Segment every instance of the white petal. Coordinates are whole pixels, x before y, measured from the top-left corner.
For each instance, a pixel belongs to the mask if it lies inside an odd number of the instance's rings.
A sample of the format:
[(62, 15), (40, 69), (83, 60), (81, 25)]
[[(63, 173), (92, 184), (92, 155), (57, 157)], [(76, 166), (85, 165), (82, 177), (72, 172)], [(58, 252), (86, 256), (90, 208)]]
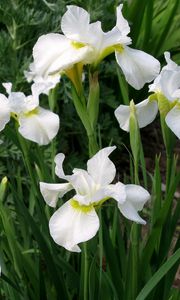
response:
[(122, 204), (118, 204), (118, 209), (119, 207), (120, 211), (123, 215), (125, 217), (130, 220), (134, 221), (134, 222), (142, 224), (146, 224), (145, 220), (142, 219), (137, 212), (137, 211), (132, 204), (133, 203), (127, 202), (126, 202)]
[(108, 196), (114, 199), (120, 203), (124, 203), (126, 199), (126, 189), (124, 184), (120, 182), (117, 182), (119, 183), (109, 185), (106, 189), (106, 196)]
[[(88, 12), (82, 8), (81, 8), (77, 6), (76, 6), (71, 5), (66, 7), (68, 8), (66, 12), (63, 16), (61, 22), (61, 27), (63, 32), (66, 36), (68, 38), (72, 40), (73, 41), (75, 41), (93, 46), (95, 51), (102, 50), (102, 45), (104, 41), (104, 33), (102, 30), (101, 26), (101, 22), (98, 21), (90, 24), (90, 17)], [(92, 53), (92, 55), (94, 54), (96, 53)]]
[(86, 46), (79, 48), (74, 47), (71, 41), (64, 36), (59, 34), (51, 33), (50, 34), (44, 35), (40, 37), (35, 45), (33, 50), (34, 64), (34, 68), (37, 76), (41, 76), (45, 79), (48, 75), (52, 75), (58, 73), (71, 67), (76, 63), (83, 61), (87, 59), (92, 51), (92, 47)]
[(121, 52), (116, 51), (115, 53), (117, 62), (121, 68), (123, 72), (128, 83), (136, 89), (141, 89), (144, 85), (146, 82), (150, 82), (158, 75), (160, 68), (160, 66), (159, 61), (152, 56), (142, 51), (133, 49), (126, 46), (125, 46), (123, 51)]
[(167, 62), (167, 65), (162, 68), (162, 70), (169, 70), (176, 71), (180, 68), (179, 67), (175, 62), (171, 60), (170, 55), (170, 53), (169, 52), (165, 52), (164, 54), (166, 62)]
[(48, 95), (50, 90), (54, 88), (60, 80), (60, 74), (58, 74), (48, 75), (44, 77), (40, 75), (36, 74), (36, 71), (34, 63), (33, 63), (29, 65), (30, 70), (28, 71), (24, 71), (24, 74), (28, 82), (34, 81), (37, 84), (43, 84), (42, 88), (41, 93)]
[(90, 159), (88, 160), (87, 165), (87, 170), (88, 172), (94, 180), (95, 183), (101, 185), (106, 185), (112, 182), (114, 178), (116, 173), (116, 169), (114, 165), (110, 159), (108, 157), (111, 153), (116, 147), (114, 146), (112, 147), (107, 147), (103, 149), (102, 149), (98, 152)]
[(95, 236), (99, 228), (99, 220), (97, 215), (94, 209), (86, 213), (82, 212), (80, 209), (76, 209), (71, 206), (70, 201), (68, 201), (54, 213), (49, 222), (50, 233), (52, 237), (56, 243), (70, 251), (79, 252), (81, 251), (77, 244), (83, 242), (87, 241)]
[(126, 192), (126, 201), (122, 204), (119, 203), (118, 206), (122, 214), (127, 218), (138, 223), (145, 224), (146, 222), (138, 215), (138, 211), (142, 210), (143, 207), (146, 202), (150, 199), (150, 195), (147, 190), (140, 186), (132, 184), (129, 184), (125, 186)]
[(78, 194), (84, 196), (89, 196), (86, 199), (88, 202), (82, 203), (83, 204), (87, 205), (91, 203), (89, 203), (88, 199), (91, 199), (91, 197), (94, 193), (96, 190), (96, 185), (92, 178), (88, 173), (88, 172), (82, 169), (74, 169), (73, 171), (74, 175), (71, 176), (70, 181), (77, 193)]
[(156, 101), (149, 101), (149, 99), (147, 99), (137, 104), (136, 107), (137, 118), (139, 126), (139, 128), (142, 128), (146, 126), (152, 122), (155, 118), (158, 112), (158, 106)]
[(127, 20), (123, 17), (122, 12), (123, 4), (121, 4), (116, 8), (117, 18), (116, 25), (121, 33), (122, 35), (126, 35), (130, 32), (130, 28)]
[(104, 34), (103, 42), (101, 47), (102, 49), (103, 50), (108, 47), (118, 45), (129, 45), (131, 42), (131, 38), (125, 35), (122, 35), (118, 27), (116, 25), (113, 29), (105, 33)]
[(115, 111), (115, 116), (118, 122), (119, 122), (120, 128), (128, 132), (129, 132), (129, 128), (130, 112), (130, 107), (126, 105), (120, 105)]
[(165, 120), (167, 124), (168, 127), (173, 131), (176, 136), (180, 139), (180, 103), (178, 103), (174, 108), (169, 111), (167, 115)]
[(11, 94), (12, 87), (12, 83), (8, 82), (9, 83), (2, 83), (2, 84), (5, 89), (7, 93), (7, 94)]
[(25, 105), (26, 95), (25, 97), (24, 93), (20, 92), (13, 92), (9, 95), (9, 99), (8, 97), (11, 112), (13, 112), (19, 114), (21, 112), (25, 111), (26, 109), (26, 103)]
[(71, 5), (67, 6), (67, 10), (63, 16), (61, 20), (61, 27), (62, 31), (66, 36), (67, 38), (80, 42), (85, 42), (87, 39), (87, 34), (89, 31), (90, 16), (88, 12), (82, 8), (77, 6)]
[(47, 110), (40, 107), (33, 112), (33, 111), (26, 114), (21, 114), (18, 120), (20, 125), (19, 130), (22, 136), (41, 145), (45, 145), (49, 143), (56, 135), (59, 129), (59, 119), (58, 115), (48, 110)]
[(71, 184), (67, 183), (59, 184), (49, 184), (44, 182), (40, 182), (40, 190), (42, 194), (45, 201), (49, 206), (54, 207), (56, 206), (58, 199), (59, 198), (63, 197), (64, 195), (65, 194), (72, 189), (72, 188)]
[(64, 172), (62, 164), (63, 165), (64, 158), (65, 160), (65, 155), (62, 153), (60, 153), (56, 155), (54, 160), (55, 164), (55, 173), (59, 178), (64, 179), (68, 181), (69, 181), (72, 175), (65, 175)]
[(180, 99), (180, 70), (178, 71), (173, 71), (167, 70), (162, 73), (160, 82), (161, 84), (161, 90), (164, 95), (165, 95), (168, 100), (172, 101), (178, 98)]
[[(158, 106), (156, 101), (149, 101), (149, 99), (145, 99), (145, 100), (135, 105), (136, 110), (136, 114), (139, 127), (140, 128), (142, 128), (146, 126), (152, 122), (155, 118), (158, 112)], [(121, 128), (129, 133), (130, 110), (130, 107), (125, 105), (120, 105), (115, 111), (115, 115), (119, 123), (120, 127)]]
[(10, 118), (10, 110), (8, 100), (3, 94), (0, 94), (0, 131), (2, 131), (7, 123), (9, 122)]
[(172, 72), (180, 70), (180, 68), (175, 62), (170, 59), (170, 54), (169, 52), (165, 52), (164, 54), (166, 62), (167, 62), (167, 66), (166, 64), (162, 69), (160, 73), (156, 78), (153, 83), (154, 84), (149, 85), (149, 91), (152, 92), (162, 92), (162, 76), (164, 72), (168, 70)]

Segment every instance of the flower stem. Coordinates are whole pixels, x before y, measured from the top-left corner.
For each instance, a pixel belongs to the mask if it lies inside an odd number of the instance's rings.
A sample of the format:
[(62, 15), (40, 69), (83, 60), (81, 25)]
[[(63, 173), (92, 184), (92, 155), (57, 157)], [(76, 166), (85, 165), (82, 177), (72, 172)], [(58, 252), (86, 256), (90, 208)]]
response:
[(88, 251), (87, 244), (85, 241), (83, 244), (83, 252), (84, 266), (83, 275), (84, 279), (83, 294), (83, 300), (88, 300), (89, 297), (87, 296), (89, 295), (88, 291), (88, 287), (89, 273), (89, 268), (88, 255)]

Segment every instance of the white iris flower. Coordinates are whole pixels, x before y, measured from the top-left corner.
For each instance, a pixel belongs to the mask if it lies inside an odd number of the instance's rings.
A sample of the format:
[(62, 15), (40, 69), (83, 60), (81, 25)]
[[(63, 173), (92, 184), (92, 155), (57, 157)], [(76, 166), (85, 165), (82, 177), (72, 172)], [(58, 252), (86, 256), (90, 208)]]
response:
[(9, 95), (8, 98), (2, 94), (0, 94), (0, 104), (1, 108), (0, 115), (0, 131), (4, 129), (5, 125), (9, 122), (11, 116), (18, 121), (19, 125), (18, 132), (25, 138), (35, 142), (41, 145), (45, 145), (49, 143), (56, 135), (59, 129), (59, 119), (58, 115), (50, 111), (39, 106), (39, 95), (46, 89), (46, 85), (42, 84), (33, 84), (31, 90), (32, 88), (32, 95), (26, 96), (21, 92), (11, 92), (12, 84), (10, 83), (4, 83), (3, 85)]
[(115, 199), (122, 214), (127, 218), (138, 223), (145, 224), (145, 221), (139, 216), (138, 211), (142, 210), (145, 203), (149, 200), (150, 196), (146, 190), (140, 186), (132, 184), (124, 185), (123, 183), (119, 182), (115, 184), (111, 184), (115, 177), (116, 171), (115, 167), (111, 160), (108, 157), (116, 147), (107, 147), (101, 150), (90, 159), (87, 161), (87, 171), (82, 169), (74, 169), (72, 175), (65, 175), (62, 166), (65, 156), (61, 153), (55, 157), (55, 164), (56, 162), (55, 172), (58, 177), (67, 181), (69, 183), (51, 184), (40, 182), (40, 190), (47, 204), (52, 207), (56, 206), (59, 197), (63, 197), (65, 193), (71, 190), (75, 190), (74, 196), (59, 208), (52, 216), (49, 223), (50, 233), (55, 242), (70, 251), (79, 252), (81, 251), (77, 244), (89, 240), (95, 236), (99, 228), (99, 219), (96, 210), (102, 203), (111, 198)]
[[(164, 55), (167, 63), (162, 69), (160, 73), (154, 81), (149, 87), (149, 92), (155, 92), (149, 98), (135, 105), (137, 120), (140, 128), (144, 127), (149, 124), (154, 120), (156, 116), (158, 111), (158, 107), (157, 100), (162, 101), (160, 97), (158, 100), (158, 94), (166, 98), (167, 102), (169, 102), (169, 111), (166, 116), (165, 120), (168, 126), (175, 134), (180, 139), (180, 67), (174, 62), (170, 58), (170, 53), (166, 51)], [(115, 115), (119, 123), (121, 128), (126, 131), (129, 131), (130, 107), (125, 105), (120, 105), (115, 111)]]
[(137, 89), (141, 89), (146, 82), (150, 82), (158, 75), (160, 68), (159, 62), (152, 56), (142, 51), (133, 49), (127, 46), (131, 44), (131, 39), (127, 36), (130, 32), (130, 28), (127, 21), (124, 18), (122, 14), (122, 9), (123, 5), (122, 4), (117, 7), (117, 19), (115, 27), (111, 30), (107, 32), (103, 32), (100, 21), (90, 23), (90, 16), (88, 12), (80, 7), (71, 5), (67, 7), (67, 11), (63, 16), (61, 22), (61, 27), (63, 34), (51, 33), (41, 36), (38, 40), (33, 49), (33, 55), (34, 61), (31, 67), (31, 71), (33, 68), (34, 78), (40, 77), (46, 79), (50, 76), (57, 74), (73, 67), (73, 65), (80, 62), (83, 64), (91, 64), (95, 67), (108, 55), (115, 52), (116, 59), (124, 74), (128, 83)]

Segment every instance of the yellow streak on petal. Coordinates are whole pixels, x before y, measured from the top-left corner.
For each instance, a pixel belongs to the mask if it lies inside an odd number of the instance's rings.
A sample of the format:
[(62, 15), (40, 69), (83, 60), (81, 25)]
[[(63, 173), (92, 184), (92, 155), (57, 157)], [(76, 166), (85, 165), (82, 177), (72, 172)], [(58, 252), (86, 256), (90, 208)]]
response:
[(87, 46), (85, 44), (80, 42), (74, 41), (71, 42), (71, 43), (74, 48), (77, 49), (84, 48), (82, 47)]
[(117, 45), (116, 46), (115, 44), (114, 49), (120, 53), (122, 53), (124, 51), (124, 47), (120, 44)]
[(79, 202), (73, 199), (71, 199), (70, 202), (71, 206), (75, 209), (80, 211), (84, 213), (86, 213), (90, 212), (93, 208), (93, 204), (87, 205), (89, 206), (84, 205), (80, 205)]
[(31, 117), (38, 114), (39, 111), (38, 108), (33, 109), (32, 111), (26, 112), (23, 114), (27, 117)]

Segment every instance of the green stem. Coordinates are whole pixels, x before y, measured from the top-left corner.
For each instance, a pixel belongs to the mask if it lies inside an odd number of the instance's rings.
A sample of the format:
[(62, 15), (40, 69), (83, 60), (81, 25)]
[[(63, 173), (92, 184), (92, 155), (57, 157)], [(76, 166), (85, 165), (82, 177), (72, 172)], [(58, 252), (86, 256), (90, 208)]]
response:
[(131, 239), (132, 259), (132, 265), (131, 263), (132, 268), (132, 272), (131, 291), (131, 299), (136, 299), (136, 297), (138, 290), (138, 281), (139, 267), (138, 269), (139, 263), (139, 225), (134, 223), (132, 226), (131, 231)]
[(84, 265), (84, 271), (83, 276), (84, 274), (84, 280), (83, 295), (83, 300), (87, 300), (89, 299), (88, 294), (89, 296), (88, 289), (89, 273), (89, 268), (88, 253), (87, 243), (85, 241), (83, 244), (83, 249)]

